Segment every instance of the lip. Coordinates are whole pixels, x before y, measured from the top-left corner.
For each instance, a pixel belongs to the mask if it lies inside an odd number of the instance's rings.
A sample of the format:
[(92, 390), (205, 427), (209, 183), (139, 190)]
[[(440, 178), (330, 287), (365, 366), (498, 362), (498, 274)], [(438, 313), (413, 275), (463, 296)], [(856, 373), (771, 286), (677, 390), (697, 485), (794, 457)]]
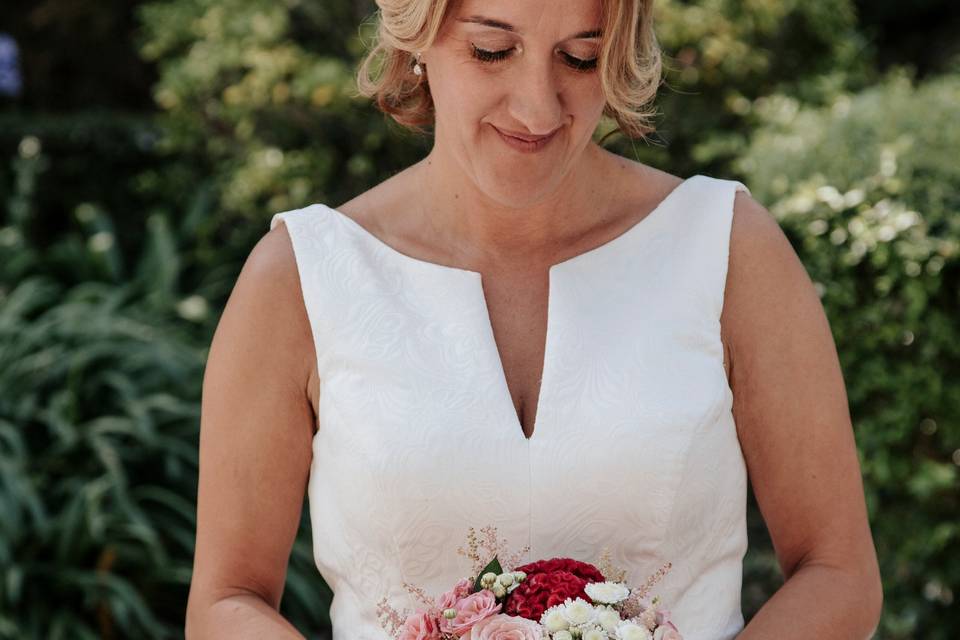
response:
[(534, 152), (543, 149), (556, 135), (560, 128), (557, 129), (549, 135), (536, 138), (517, 133), (510, 132), (491, 125), (508, 145), (517, 150), (525, 152)]

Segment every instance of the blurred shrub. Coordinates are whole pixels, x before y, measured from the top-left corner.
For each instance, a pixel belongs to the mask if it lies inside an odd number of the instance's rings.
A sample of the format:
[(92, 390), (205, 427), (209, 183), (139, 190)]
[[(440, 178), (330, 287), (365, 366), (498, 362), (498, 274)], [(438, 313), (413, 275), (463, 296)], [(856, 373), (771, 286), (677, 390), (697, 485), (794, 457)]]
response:
[[(211, 311), (222, 308), (254, 237), (261, 236), (266, 224), (229, 225), (216, 214), (217, 201), (211, 179), (201, 172), (202, 160), (187, 154), (172, 154), (158, 148), (163, 129), (149, 116), (102, 110), (91, 110), (70, 114), (42, 114), (0, 113), (0, 158), (8, 159), (0, 163), (0, 202), (5, 202), (12, 225), (5, 238), (21, 238), (16, 251), (9, 252), (10, 268), (20, 264), (24, 274), (46, 275), (69, 287), (92, 279), (123, 283), (138, 277), (155, 278), (153, 297), (162, 294), (169, 301), (179, 294), (196, 293), (206, 299), (205, 313), (194, 322), (196, 336), (211, 336), (217, 318)], [(165, 242), (163, 257), (146, 266), (142, 259), (145, 242)], [(157, 235), (144, 237), (145, 227), (156, 228)], [(27, 261), (28, 254), (35, 250), (43, 253)]]
[[(56, 167), (56, 158), (47, 155), (39, 138), (30, 135), (22, 140), (8, 181), (2, 187), (7, 200), (0, 214), (0, 523), (0, 638), (181, 638), (193, 557), (200, 391), (212, 316), (210, 305), (202, 294), (181, 292), (181, 253), (192, 254), (191, 237), (178, 238), (164, 215), (156, 214), (127, 221), (136, 230), (135, 262), (125, 257), (115, 239), (115, 218), (94, 202), (81, 203), (74, 211), (76, 225), (38, 243), (33, 240), (43, 178)], [(303, 535), (293, 549), (283, 611), (306, 631), (328, 625), (327, 608), (315, 601), (325, 593), (316, 582), (310, 543)], [(305, 513), (301, 531), (308, 531)]]
[[(240, 217), (262, 221), (266, 213), (302, 206), (317, 201), (336, 202), (345, 200), (388, 176), (395, 169), (418, 159), (417, 139), (404, 133), (361, 99), (354, 98), (354, 63), (364, 51), (362, 36), (369, 36), (369, 27), (357, 27), (363, 15), (356, 7), (371, 3), (252, 0), (165, 0), (140, 7), (142, 25), (141, 54), (158, 65), (160, 78), (153, 91), (167, 134), (162, 142), (164, 149), (203, 156), (220, 198), (220, 210), (225, 219)], [(396, 135), (391, 144), (388, 129)]]
[[(60, 237), (73, 227), (72, 215), (74, 208), (83, 202), (96, 202), (110, 210), (126, 213), (119, 220), (118, 237), (137, 238), (134, 229), (142, 225), (142, 217), (137, 214), (150, 207), (154, 195), (137, 192), (133, 183), (139, 173), (161, 165), (154, 146), (161, 132), (150, 115), (93, 109), (69, 114), (9, 111), (0, 113), (0, 201), (9, 202), (20, 181), (28, 176), (33, 185), (29, 198), (32, 210), (27, 231), (38, 243)], [(49, 273), (73, 282), (81, 281), (86, 274), (72, 274), (68, 268), (66, 273)]]
[(657, 103), (662, 114), (659, 137), (667, 146), (646, 147), (621, 141), (618, 151), (682, 176), (704, 171), (716, 175), (728, 173), (731, 161), (746, 149), (754, 121), (751, 110), (755, 98), (777, 92), (814, 104), (827, 102), (838, 91), (862, 88), (874, 77), (871, 70), (872, 50), (858, 30), (852, 0), (755, 0), (747, 3), (729, 0), (659, 0), (655, 5), (655, 28), (664, 51), (665, 83), (660, 89)]
[(916, 86), (901, 72), (857, 95), (841, 95), (828, 107), (810, 109), (783, 95), (758, 101), (757, 108), (766, 122), (739, 163), (755, 195), (779, 219), (820, 292), (838, 346), (854, 422), (870, 516), (884, 579), (885, 605), (879, 637), (891, 639), (921, 638), (947, 640), (960, 628), (960, 610), (953, 601), (960, 587), (960, 520), (956, 519), (960, 504), (960, 282), (960, 165), (955, 161), (960, 139), (956, 105), (960, 104), (960, 76), (941, 77)]

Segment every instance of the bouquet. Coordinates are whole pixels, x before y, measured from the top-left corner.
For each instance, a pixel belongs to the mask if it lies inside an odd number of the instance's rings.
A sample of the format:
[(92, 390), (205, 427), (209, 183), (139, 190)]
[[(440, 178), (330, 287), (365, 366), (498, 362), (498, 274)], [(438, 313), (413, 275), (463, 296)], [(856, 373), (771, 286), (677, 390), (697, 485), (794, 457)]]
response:
[(435, 598), (430, 597), (420, 588), (404, 582), (404, 586), (423, 606), (414, 611), (398, 611), (389, 606), (385, 597), (378, 604), (378, 616), (382, 627), (396, 640), (682, 640), (679, 630), (671, 621), (669, 610), (662, 607), (659, 596), (648, 598), (649, 589), (672, 567), (669, 562), (637, 589), (622, 581), (625, 573), (614, 568), (605, 549), (597, 566), (570, 558), (560, 557), (516, 565), (529, 546), (510, 556), (504, 555), (505, 541), (498, 539), (496, 527), (483, 527), (479, 537), (471, 526), (468, 535), (468, 552), (461, 547), (457, 552), (473, 560), (472, 575), (462, 578), (450, 590)]

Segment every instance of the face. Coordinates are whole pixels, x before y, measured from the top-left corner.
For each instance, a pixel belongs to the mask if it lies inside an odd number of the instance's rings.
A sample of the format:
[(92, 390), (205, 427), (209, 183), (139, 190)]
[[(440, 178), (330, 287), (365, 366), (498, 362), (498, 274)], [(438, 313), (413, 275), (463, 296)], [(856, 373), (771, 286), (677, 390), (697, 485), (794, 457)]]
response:
[[(582, 161), (604, 108), (596, 62), (600, 41), (600, 0), (463, 0), (450, 10), (434, 44), (422, 54), (436, 113), (434, 153), (446, 162), (436, 164), (439, 171), (461, 171), (483, 193), (504, 206), (515, 207), (535, 203), (557, 190), (566, 175)], [(524, 152), (504, 139), (498, 129), (534, 137), (554, 133), (547, 144), (535, 152)]]

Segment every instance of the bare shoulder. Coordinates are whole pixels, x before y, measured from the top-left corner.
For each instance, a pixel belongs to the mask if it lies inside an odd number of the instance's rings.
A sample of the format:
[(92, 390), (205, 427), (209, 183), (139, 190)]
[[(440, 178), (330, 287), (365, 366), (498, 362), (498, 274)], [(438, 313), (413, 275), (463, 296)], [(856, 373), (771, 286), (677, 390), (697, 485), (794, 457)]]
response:
[(269, 302), (261, 307), (269, 316), (262, 321), (272, 321), (274, 327), (284, 327), (282, 332), (275, 328), (270, 332), (271, 340), (281, 339), (275, 334), (283, 333), (283, 345), (293, 359), (295, 365), (291, 372), (306, 390), (315, 412), (317, 407), (317, 365), (316, 350), (303, 296), (303, 291), (292, 238), (286, 224), (282, 220), (261, 238), (250, 253), (239, 278), (250, 280), (250, 289), (262, 291), (261, 299)]
[(273, 353), (271, 360), (285, 368), (281, 373), (306, 390), (315, 369), (316, 358), (311, 329), (306, 312), (292, 239), (286, 224), (282, 221), (260, 238), (247, 257), (224, 312), (224, 318), (230, 311), (232, 318), (248, 324), (249, 331), (260, 336), (259, 347)]
[(280, 277), (286, 283), (298, 283), (296, 260), (289, 229), (281, 218), (276, 225), (261, 237), (251, 250), (241, 272), (241, 277), (253, 278), (266, 276), (273, 277)]
[[(770, 323), (795, 317), (785, 311), (803, 311), (805, 317), (822, 315), (823, 311), (813, 284), (799, 258), (776, 219), (766, 208), (748, 193), (738, 190), (735, 195), (730, 237), (728, 269), (721, 322), (723, 339), (729, 362), (730, 352), (738, 338), (742, 346), (749, 344), (750, 333), (758, 328), (755, 323)], [(760, 314), (756, 314), (757, 308), (765, 310)]]

